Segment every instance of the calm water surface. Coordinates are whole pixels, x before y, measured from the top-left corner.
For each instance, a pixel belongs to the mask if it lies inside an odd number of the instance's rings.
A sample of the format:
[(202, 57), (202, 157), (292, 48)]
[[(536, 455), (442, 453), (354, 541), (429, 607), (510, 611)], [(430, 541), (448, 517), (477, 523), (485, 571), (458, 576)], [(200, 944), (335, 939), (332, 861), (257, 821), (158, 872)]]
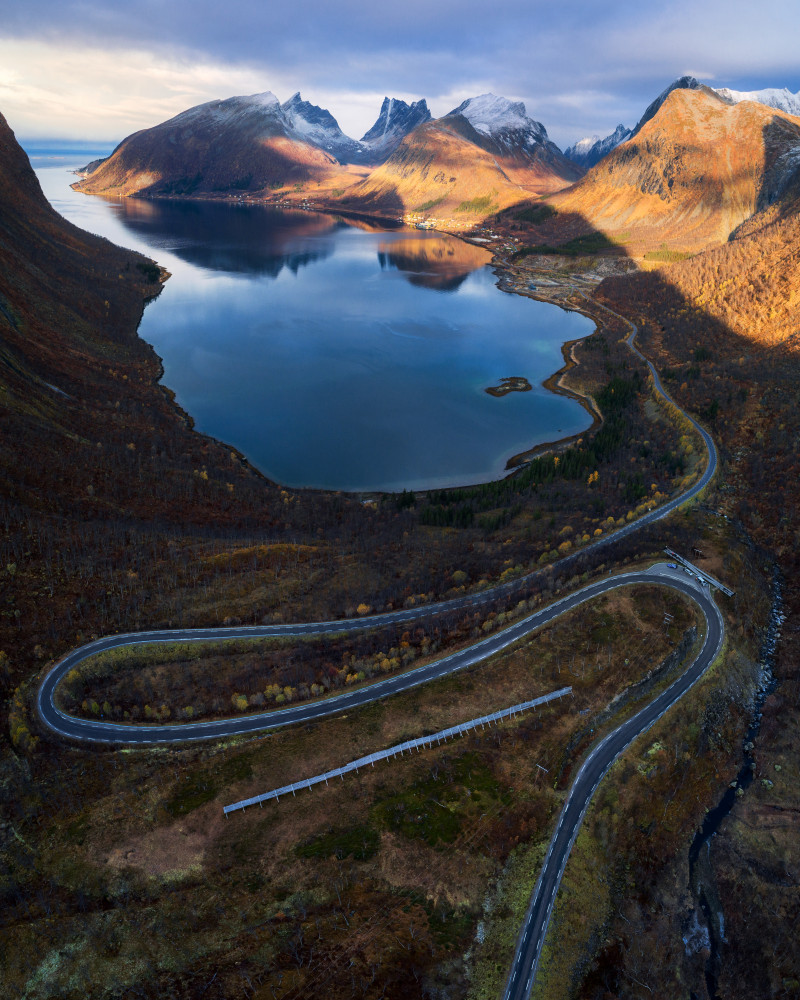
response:
[[(63, 161), (39, 161), (34, 164), (45, 192), (58, 211), (83, 228), (144, 252), (173, 273), (160, 297), (147, 307), (139, 331), (164, 360), (164, 380), (201, 430), (238, 448), (266, 475), (282, 484), (358, 491), (416, 489), (475, 483), (502, 476), (508, 457), (533, 445), (579, 432), (591, 423), (578, 403), (545, 391), (540, 383), (561, 366), (561, 343), (589, 334), (594, 326), (586, 317), (498, 291), (484, 251), (440, 234), (354, 225), (325, 214), (275, 211), (255, 206), (97, 199), (72, 192)], [(484, 390), (510, 375), (527, 377), (534, 390), (495, 398)]]

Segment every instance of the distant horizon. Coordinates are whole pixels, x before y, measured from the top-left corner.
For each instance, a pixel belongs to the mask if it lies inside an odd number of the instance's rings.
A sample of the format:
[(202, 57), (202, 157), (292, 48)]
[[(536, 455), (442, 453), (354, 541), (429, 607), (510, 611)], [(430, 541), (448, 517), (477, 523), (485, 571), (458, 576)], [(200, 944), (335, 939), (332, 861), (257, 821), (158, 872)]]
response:
[[(17, 136), (18, 141), (26, 153), (42, 154), (42, 150), (52, 149), (61, 151), (90, 152), (110, 152), (132, 133), (127, 133), (115, 139), (91, 138), (78, 138), (67, 136), (50, 135), (38, 136)], [(726, 89), (742, 92), (751, 92), (770, 89), (786, 90), (800, 98), (800, 88), (796, 93), (788, 87), (768, 83), (762, 87), (753, 86), (747, 87), (724, 85), (717, 81), (711, 82), (698, 78), (699, 82), (715, 89)], [(538, 120), (528, 111), (528, 115), (541, 123), (547, 131), (548, 137), (558, 145), (562, 151), (583, 139), (595, 137), (603, 138), (613, 132), (613, 127), (607, 133), (597, 129), (576, 137), (569, 142), (559, 142), (555, 139), (547, 122)], [(649, 96), (643, 97), (640, 111), (634, 120), (617, 122), (615, 126), (621, 124), (628, 128), (633, 128), (649, 104), (667, 87), (681, 76), (695, 74), (679, 74), (665, 83), (661, 89)], [(350, 133), (342, 126), (338, 116), (332, 108), (318, 105), (331, 113), (346, 135), (357, 140), (374, 124), (380, 110), (380, 102), (376, 109), (375, 118), (357, 135)], [(253, 95), (237, 94), (231, 94), (211, 100), (225, 100), (233, 97)], [(166, 118), (142, 128), (152, 128), (170, 119)], [(434, 119), (447, 114), (455, 108), (449, 108), (438, 115), (432, 113)], [(188, 105), (174, 114), (178, 114), (197, 105)], [(304, 100), (317, 103), (305, 96), (302, 91), (299, 91)], [(255, 93), (265, 93), (269, 91), (256, 91)], [(405, 100), (395, 96), (394, 100)], [(428, 100), (425, 98), (416, 98), (416, 100)], [(279, 101), (283, 102), (279, 96), (275, 95)], [(469, 95), (475, 98), (479, 94)], [(387, 93), (386, 97), (393, 97)], [(1, 106), (0, 113), (4, 113)]]

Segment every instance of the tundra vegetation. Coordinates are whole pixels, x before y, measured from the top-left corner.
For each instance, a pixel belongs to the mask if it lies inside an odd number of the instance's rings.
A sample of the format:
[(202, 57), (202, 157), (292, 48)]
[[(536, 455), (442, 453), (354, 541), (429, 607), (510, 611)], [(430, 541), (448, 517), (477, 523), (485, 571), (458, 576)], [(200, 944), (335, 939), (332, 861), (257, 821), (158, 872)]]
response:
[[(566, 384), (597, 399), (605, 421), (592, 432), (536, 457), (508, 480), (464, 490), (363, 498), (288, 490), (262, 480), (235, 451), (198, 434), (158, 383), (159, 359), (133, 334), (145, 298), (158, 288), (142, 259), (78, 232), (45, 209), (18, 162), (14, 186), (0, 185), (0, 233), (3, 435), (0, 439), (0, 559), (2, 716), (0, 862), (1, 979), (10, 996), (208, 998), (497, 996), (532, 883), (572, 770), (600, 727), (614, 724), (606, 706), (663, 660), (691, 624), (691, 611), (667, 591), (636, 591), (584, 607), (491, 663), (422, 690), (305, 728), (207, 746), (129, 750), (65, 745), (39, 727), (32, 707), (38, 679), (53, 659), (96, 634), (123, 629), (327, 618), (422, 604), (542, 570), (526, 591), (475, 620), (432, 622), (404, 634), (339, 640), (337, 669), (403, 658), (403, 641), (421, 657), (491, 627), (525, 601), (544, 602), (593, 575), (653, 560), (667, 543), (727, 582), (737, 593), (722, 602), (729, 643), (713, 672), (617, 763), (593, 805), (565, 879), (538, 987), (542, 996), (672, 995), (705, 989), (703, 956), (683, 947), (695, 904), (688, 889), (687, 850), (698, 823), (736, 774), (754, 700), (774, 570), (782, 572), (787, 616), (797, 616), (798, 386), (796, 266), (797, 216), (770, 209), (763, 229), (747, 225), (725, 246), (600, 285), (595, 299), (633, 320), (675, 400), (707, 421), (720, 445), (721, 470), (700, 504), (599, 550), (588, 545), (686, 486), (700, 471), (701, 452), (687, 427), (653, 397), (646, 372), (621, 342), (629, 329), (584, 298), (573, 302), (597, 315), (601, 331), (578, 346)], [(732, 998), (797, 992), (798, 655), (796, 633), (785, 631), (755, 753), (757, 778), (724, 825), (709, 854), (726, 929), (719, 993)], [(134, 715), (134, 698), (173, 718), (197, 703), (187, 692), (213, 654), (220, 684), (201, 693), (212, 715), (215, 698), (233, 715), (273, 684), (312, 692), (326, 671), (326, 653), (313, 645), (258, 650), (272, 672), (248, 687), (251, 650), (201, 654), (174, 692), (175, 663), (121, 665), (122, 673), (76, 679), (80, 710)], [(369, 751), (530, 697), (566, 681), (576, 689), (575, 701), (281, 804), (224, 820), (222, 804), (343, 762)], [(541, 239), (534, 221), (498, 217), (493, 228)], [(153, 692), (115, 687), (134, 667)], [(646, 691), (636, 687), (615, 709), (630, 712)], [(623, 251), (597, 245), (589, 267)]]

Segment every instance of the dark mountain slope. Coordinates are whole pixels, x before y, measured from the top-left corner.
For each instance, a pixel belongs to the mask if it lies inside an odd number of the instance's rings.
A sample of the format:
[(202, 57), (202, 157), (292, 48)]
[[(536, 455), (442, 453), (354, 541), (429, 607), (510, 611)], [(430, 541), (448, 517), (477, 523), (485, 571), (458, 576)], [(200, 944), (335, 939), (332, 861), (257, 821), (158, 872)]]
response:
[(424, 99), (409, 105), (402, 100), (385, 97), (382, 104), (378, 118), (372, 127), (365, 133), (360, 142), (362, 149), (360, 156), (362, 162), (379, 163), (384, 162), (394, 151), (403, 139), (418, 126), (431, 120), (431, 114)]
[[(119, 196), (137, 194), (182, 196), (256, 191), (319, 180), (341, 170), (335, 156), (308, 141), (315, 125), (303, 116), (303, 111), (317, 110), (297, 95), (283, 109), (272, 93), (211, 102), (192, 108), (157, 126), (136, 133), (124, 140), (111, 156), (75, 187), (86, 193)], [(317, 124), (317, 129), (335, 136), (327, 121)]]

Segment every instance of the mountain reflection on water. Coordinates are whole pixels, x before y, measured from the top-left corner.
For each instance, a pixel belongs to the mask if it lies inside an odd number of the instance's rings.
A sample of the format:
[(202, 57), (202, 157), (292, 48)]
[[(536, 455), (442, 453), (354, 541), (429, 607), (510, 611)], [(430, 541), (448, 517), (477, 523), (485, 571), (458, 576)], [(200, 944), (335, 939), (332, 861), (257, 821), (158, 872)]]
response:
[(470, 273), (491, 262), (491, 252), (454, 238), (437, 236), (421, 237), (415, 235), (384, 242), (379, 245), (378, 257), (381, 268), (392, 267), (403, 273), (412, 284), (441, 291), (454, 291), (460, 287)]
[(385, 227), (377, 227), (364, 222), (348, 221), (330, 214), (272, 209), (264, 206), (128, 198), (108, 202), (123, 226), (155, 249), (167, 249), (185, 262), (207, 270), (278, 278), (284, 267), (296, 274), (300, 268), (325, 259), (334, 252), (338, 232), (353, 228), (383, 237), (378, 247), (378, 258), (381, 268), (394, 267), (414, 285), (444, 291), (456, 290), (470, 273), (492, 260), (489, 252), (451, 237), (396, 234), (387, 240)]
[[(345, 490), (418, 489), (473, 483), (502, 475), (508, 457), (537, 443), (584, 429), (589, 418), (574, 401), (550, 394), (540, 383), (561, 365), (560, 345), (592, 328), (587, 318), (497, 291), (486, 251), (445, 234), (388, 228), (322, 213), (277, 210), (259, 206), (130, 199), (110, 204), (117, 218), (173, 275), (159, 299), (147, 307), (140, 331), (164, 359), (165, 379), (200, 430), (236, 446), (267, 476), (288, 486), (313, 486)], [(535, 389), (494, 399), (483, 390), (510, 376), (525, 376)], [(183, 261), (179, 268), (170, 264), (170, 255)]]
[(277, 278), (285, 267), (295, 274), (302, 267), (324, 259), (334, 252), (336, 232), (347, 224), (329, 215), (299, 211), (280, 211), (254, 205), (232, 205), (213, 202), (163, 201), (129, 198), (110, 202), (113, 211), (123, 226), (154, 249), (164, 248), (189, 264), (211, 271)]

